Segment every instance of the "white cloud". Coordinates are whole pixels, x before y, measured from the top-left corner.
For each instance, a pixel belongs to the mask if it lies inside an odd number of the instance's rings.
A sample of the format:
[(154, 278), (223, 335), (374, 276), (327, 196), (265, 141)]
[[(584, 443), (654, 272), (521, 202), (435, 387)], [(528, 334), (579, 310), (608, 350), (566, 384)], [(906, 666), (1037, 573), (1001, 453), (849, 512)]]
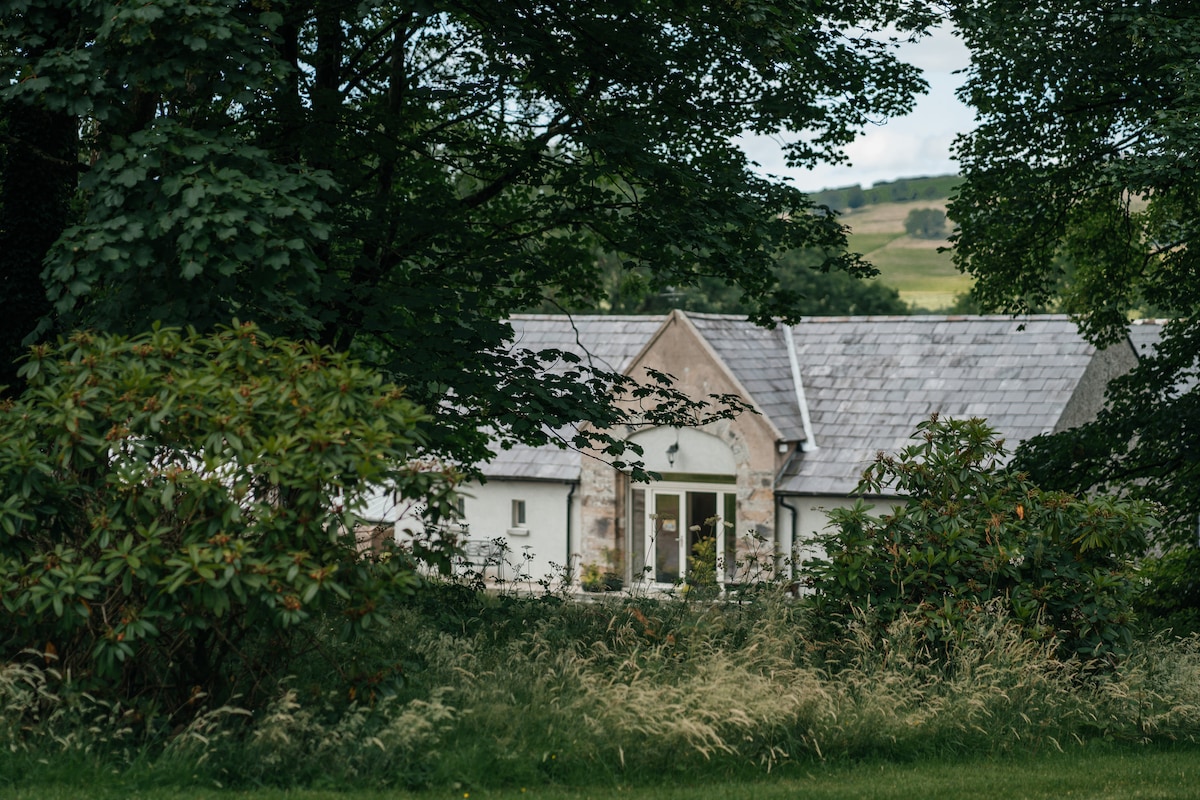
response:
[(901, 45), (898, 56), (923, 70), (930, 87), (929, 93), (919, 98), (914, 111), (904, 117), (893, 119), (868, 128), (845, 150), (850, 162), (837, 165), (821, 165), (810, 170), (787, 169), (777, 143), (769, 137), (747, 137), (742, 143), (751, 159), (760, 163), (763, 172), (790, 178), (799, 188), (809, 191), (859, 184), (867, 187), (878, 181), (910, 177), (950, 174), (958, 171), (958, 165), (951, 159), (950, 150), (954, 136), (973, 127), (973, 113), (954, 94), (966, 76), (953, 73), (969, 65), (969, 51), (949, 30), (944, 28), (918, 43)]
[(915, 43), (905, 43), (900, 45), (899, 54), (901, 58), (928, 73), (943, 73), (948, 74), (956, 70), (964, 68), (969, 63), (970, 54), (968, 49), (949, 27), (941, 27), (934, 30), (931, 35)]

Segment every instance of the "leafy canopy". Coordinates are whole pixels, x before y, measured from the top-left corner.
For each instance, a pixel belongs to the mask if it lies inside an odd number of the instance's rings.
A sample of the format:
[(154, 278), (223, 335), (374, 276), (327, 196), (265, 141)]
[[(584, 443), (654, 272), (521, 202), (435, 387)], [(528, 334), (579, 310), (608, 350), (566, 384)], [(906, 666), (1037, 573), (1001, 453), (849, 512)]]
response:
[(1045, 4), (991, 0), (952, 5), (953, 20), (973, 56), (963, 95), (977, 110), (979, 126), (956, 143), (965, 178), (949, 214), (961, 228), (956, 238), (956, 262), (975, 277), (975, 297), (985, 309), (1019, 312), (1056, 307), (1074, 314), (1086, 336), (1101, 346), (1124, 339), (1130, 315), (1140, 313), (1172, 318), (1156, 351), (1111, 389), (1111, 405), (1094, 424), (1030, 443), (1021, 459), (1043, 483), (1077, 491), (1104, 484), (1165, 502), (1167, 529), (1173, 542), (1191, 541), (1200, 486), (1200, 402), (1195, 391), (1200, 343), (1200, 176), (1196, 166), (1199, 150), (1200, 16), (1194, 4), (1177, 0), (1066, 0)]
[(904, 221), (905, 231), (911, 236), (918, 238), (933, 239), (941, 239), (945, 234), (946, 214), (940, 210), (931, 208), (911, 209)]
[[(756, 174), (734, 140), (745, 131), (788, 135), (787, 158), (794, 166), (842, 158), (841, 149), (867, 122), (907, 111), (923, 83), (915, 69), (897, 61), (883, 31), (918, 32), (931, 20), (923, 2), (833, 3), (567, 0), (361, 2), (345, 0), (163, 0), (150, 5), (94, 0), (14, 0), (0, 17), (0, 102), (15, 115), (39, 108), (76, 133), (70, 177), (50, 177), (45, 191), (68, 189), (70, 209), (41, 204), (54, 235), (37, 258), (54, 312), (42, 318), (41, 335), (79, 325), (122, 333), (144, 328), (150, 319), (207, 329), (236, 315), (278, 333), (352, 350), (389, 373), (443, 422), (430, 445), (470, 462), (484, 454), (484, 428), (505, 440), (540, 441), (547, 434), (534, 418), (547, 407), (550, 421), (592, 419), (610, 402), (606, 395), (537, 385), (543, 372), (507, 349), (509, 315), (550, 297), (567, 306), (602, 296), (596, 249), (616, 254), (624, 268), (643, 268), (656, 287), (689, 286), (706, 275), (735, 288), (755, 320), (796, 316), (796, 291), (780, 284), (772, 268), (776, 253), (803, 247), (829, 254), (821, 266), (860, 274), (868, 268), (845, 251), (844, 231), (835, 217), (783, 182)], [(3, 173), (62, 156), (10, 128)], [(0, 214), (0, 227), (18, 232), (31, 221), (11, 196)], [(509, 425), (513, 414), (530, 416), (531, 424)]]

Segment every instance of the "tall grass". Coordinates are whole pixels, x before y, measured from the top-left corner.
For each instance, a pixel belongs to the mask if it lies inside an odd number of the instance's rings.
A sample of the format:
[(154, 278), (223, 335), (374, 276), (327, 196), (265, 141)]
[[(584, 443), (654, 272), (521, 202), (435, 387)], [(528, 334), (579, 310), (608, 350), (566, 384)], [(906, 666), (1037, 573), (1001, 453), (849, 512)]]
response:
[(760, 773), (828, 760), (1049, 751), (1098, 740), (1127, 743), (1194, 740), (1200, 732), (1200, 640), (1157, 638), (1144, 642), (1136, 654), (1115, 665), (1058, 660), (1049, 645), (1028, 641), (996, 610), (979, 616), (961, 639), (937, 655), (923, 650), (912, 621), (902, 619), (880, 640), (866, 620), (841, 641), (824, 641), (806, 606), (772, 591), (735, 604), (637, 598), (585, 603), (474, 594), (452, 587), (433, 588), (410, 604), (392, 610), (387, 629), (337, 653), (341, 669), (295, 675), (270, 707), (250, 711), (228, 707), (200, 712), (187, 727), (168, 728), (70, 692), (70, 680), (39, 661), (27, 660), (0, 668), (0, 775), (14, 782), (32, 764), (68, 763), (83, 775), (88, 769), (179, 776), (227, 785), (387, 787), (650, 783), (681, 775)]

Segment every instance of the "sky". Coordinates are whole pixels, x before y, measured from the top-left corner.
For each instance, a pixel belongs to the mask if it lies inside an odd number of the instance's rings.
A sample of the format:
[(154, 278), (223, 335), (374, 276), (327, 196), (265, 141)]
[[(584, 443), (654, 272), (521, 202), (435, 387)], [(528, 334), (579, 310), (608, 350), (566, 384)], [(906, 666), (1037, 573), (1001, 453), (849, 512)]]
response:
[(876, 182), (911, 177), (956, 174), (959, 166), (950, 158), (950, 146), (956, 134), (969, 130), (973, 123), (973, 111), (955, 97), (955, 90), (965, 79), (965, 75), (953, 73), (969, 65), (969, 52), (948, 28), (940, 28), (931, 36), (915, 44), (902, 44), (898, 53), (900, 58), (922, 69), (930, 87), (928, 93), (919, 97), (914, 111), (908, 115), (868, 127), (846, 150), (850, 164), (823, 165), (811, 170), (787, 169), (775, 141), (765, 136), (744, 140), (743, 146), (751, 159), (759, 163), (763, 172), (790, 178), (797, 187), (807, 192), (859, 184), (865, 188)]

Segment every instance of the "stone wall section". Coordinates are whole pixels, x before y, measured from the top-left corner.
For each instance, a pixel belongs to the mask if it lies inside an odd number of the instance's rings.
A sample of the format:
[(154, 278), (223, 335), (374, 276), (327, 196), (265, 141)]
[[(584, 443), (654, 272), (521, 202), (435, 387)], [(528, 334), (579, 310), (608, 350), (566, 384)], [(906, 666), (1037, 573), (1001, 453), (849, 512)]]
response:
[[(718, 420), (699, 429), (723, 440), (730, 447), (736, 467), (738, 561), (765, 566), (771, 564), (775, 541), (775, 476), (785, 456), (777, 451), (781, 436), (763, 416), (745, 413), (732, 420)], [(675, 314), (631, 366), (629, 374), (638, 379), (644, 378), (647, 366), (675, 376), (675, 387), (696, 400), (715, 394), (738, 394), (748, 403), (750, 398), (684, 317)], [(628, 480), (602, 460), (586, 454), (582, 455), (580, 495), (582, 519), (579, 552), (582, 563), (605, 564), (614, 551), (627, 560), (625, 497)], [(626, 437), (636, 431), (631, 428), (621, 432)]]
[(1122, 340), (1097, 353), (1088, 364), (1068, 403), (1062, 412), (1054, 428), (1054, 433), (1085, 424), (1095, 419), (1104, 406), (1108, 384), (1114, 379), (1132, 370), (1137, 364), (1137, 356), (1128, 339)]
[(579, 496), (580, 500), (581, 528), (578, 547), (579, 563), (605, 565), (607, 555), (613, 552), (623, 552), (623, 543), (618, 537), (618, 512), (624, 504), (618, 502), (619, 473), (601, 458), (585, 453), (581, 455), (582, 460)]

